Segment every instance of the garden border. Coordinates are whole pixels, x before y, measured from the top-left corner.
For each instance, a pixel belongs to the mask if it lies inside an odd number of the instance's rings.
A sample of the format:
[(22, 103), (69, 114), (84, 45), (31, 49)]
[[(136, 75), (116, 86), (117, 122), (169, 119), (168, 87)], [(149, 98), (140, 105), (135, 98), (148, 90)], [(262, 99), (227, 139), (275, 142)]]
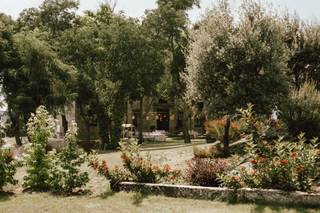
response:
[(226, 200), (236, 202), (244, 202), (267, 203), (275, 204), (280, 205), (286, 205), (316, 207), (320, 207), (320, 193), (311, 193), (295, 191), (296, 192), (288, 192), (279, 190), (267, 189), (254, 189), (244, 188), (235, 190), (233, 189), (213, 187), (208, 187), (185, 185), (159, 184), (144, 183), (128, 182), (122, 182), (118, 184), (117, 188), (119, 191), (134, 192), (143, 192), (158, 195), (164, 195), (170, 197), (192, 198), (195, 199), (220, 200)]

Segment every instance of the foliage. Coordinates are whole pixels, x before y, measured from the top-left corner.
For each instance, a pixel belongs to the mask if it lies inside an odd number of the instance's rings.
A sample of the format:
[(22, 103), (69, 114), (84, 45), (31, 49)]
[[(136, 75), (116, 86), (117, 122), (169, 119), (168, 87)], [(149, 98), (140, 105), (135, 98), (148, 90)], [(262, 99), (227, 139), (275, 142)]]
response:
[(284, 123), (279, 119), (277, 120), (267, 119), (263, 116), (257, 116), (254, 110), (254, 105), (248, 103), (246, 108), (242, 108), (238, 110), (239, 113), (239, 117), (240, 131), (242, 135), (251, 135), (253, 136), (253, 140), (256, 142), (263, 139), (271, 140), (272, 139), (276, 139), (283, 136), (286, 136), (287, 132), (287, 130)]
[[(212, 120), (206, 121), (204, 125), (207, 135), (208, 134), (216, 140), (221, 142), (223, 141), (225, 128), (226, 122), (226, 117), (223, 118), (214, 120)], [(229, 140), (231, 141), (235, 141), (240, 138), (240, 127), (237, 121), (231, 121), (230, 125), (229, 134)]]
[(31, 32), (23, 31), (11, 35), (8, 39), (10, 46), (10, 50), (7, 54), (7, 65), (2, 70), (1, 74), (3, 85), (3, 91), (5, 95), (5, 100), (8, 106), (8, 112), (18, 145), (21, 145), (19, 138), (23, 132), (23, 128), (32, 112), (40, 105), (46, 105), (51, 112), (58, 112), (71, 96), (68, 91), (67, 82), (71, 80), (74, 70), (60, 60), (52, 45), (46, 41), (47, 34), (42, 32), (36, 31)]
[(248, 103), (253, 103), (258, 114), (268, 114), (274, 106), (286, 99), (288, 92), (289, 85), (286, 75), (288, 55), (288, 50), (283, 41), (283, 33), (276, 14), (264, 8), (258, 3), (254, 1), (244, 1), (239, 10), (239, 20), (234, 21), (227, 1), (219, 1), (218, 5), (208, 12), (205, 17), (191, 33), (191, 42), (187, 59), (187, 72), (184, 76), (187, 87), (186, 97), (189, 103), (203, 101), (210, 116), (215, 117), (235, 113), (237, 108), (241, 107)]
[(157, 88), (160, 97), (169, 100), (174, 101), (177, 108), (176, 110), (182, 114), (182, 118), (183, 134), (185, 143), (191, 143), (188, 126), (189, 118), (192, 111), (183, 99), (186, 86), (184, 82), (181, 78), (181, 74), (185, 72), (186, 62), (184, 52), (185, 54), (189, 42), (188, 23), (188, 16), (187, 11), (191, 9), (195, 6), (199, 6), (199, 0), (157, 0), (157, 8), (152, 10), (148, 10), (142, 26), (147, 29), (148, 34), (157, 41), (158, 48), (163, 50), (166, 54), (165, 61), (165, 71)]
[(30, 154), (27, 159), (26, 163), (27, 169), (27, 176), (24, 177), (24, 186), (32, 189), (38, 191), (47, 190), (50, 188), (49, 181), (49, 171), (51, 167), (50, 159), (46, 152), (46, 145), (47, 147), (49, 137), (53, 134), (54, 130), (54, 122), (52, 118), (49, 114), (44, 106), (39, 106), (37, 109), (35, 114), (32, 114), (27, 124), (28, 134), (32, 144), (31, 147)]
[(75, 0), (44, 0), (41, 5), (37, 8), (29, 8), (22, 11), (17, 21), (19, 28), (26, 30), (33, 30), (37, 28), (43, 31), (49, 31), (52, 36), (56, 36), (67, 29), (71, 28), (75, 25), (76, 19), (76, 11), (79, 5), (79, 1)]
[(285, 33), (285, 42), (290, 50), (290, 58), (288, 62), (289, 73), (288, 73), (292, 82), (296, 89), (300, 88), (305, 82), (311, 80), (315, 82), (317, 90), (319, 88), (320, 82), (319, 69), (318, 65), (320, 61), (319, 52), (320, 54), (320, 41), (319, 36), (320, 28), (318, 24), (310, 22), (309, 23), (302, 20), (300, 18), (297, 14), (291, 15), (286, 13), (282, 20)]
[(120, 148), (122, 153), (121, 157), (123, 161), (124, 170), (117, 167), (112, 170), (110, 170), (105, 161), (99, 162), (95, 156), (91, 157), (90, 164), (93, 168), (106, 177), (106, 178), (111, 180), (111, 187), (116, 187), (119, 182), (127, 180), (144, 183), (156, 183), (162, 181), (169, 182), (177, 180), (180, 175), (180, 171), (176, 170), (172, 170), (168, 164), (164, 164), (161, 168), (158, 164), (154, 164), (151, 162), (150, 155), (145, 158), (141, 155), (139, 145), (135, 142), (120, 142)]
[(106, 179), (110, 180), (110, 185), (113, 190), (117, 190), (117, 187), (120, 182), (125, 181), (129, 181), (131, 176), (130, 175), (126, 170), (122, 169), (121, 169), (117, 166), (112, 169), (109, 168), (106, 161), (99, 162), (99, 161), (96, 156), (92, 155), (90, 158), (90, 166), (95, 170), (101, 175), (105, 177)]
[(56, 192), (64, 193), (68, 194), (72, 193), (75, 189), (80, 188), (85, 185), (89, 180), (88, 173), (86, 172), (81, 173), (79, 167), (83, 165), (86, 161), (86, 155), (82, 150), (78, 148), (77, 141), (77, 127), (75, 122), (72, 126), (68, 131), (65, 136), (65, 141), (67, 142), (67, 146), (59, 153), (54, 156), (53, 162), (53, 166), (50, 171), (50, 184), (52, 189)]
[(273, 143), (262, 141), (257, 144), (255, 144), (252, 139), (248, 144), (248, 155), (249, 153), (251, 167), (241, 167), (236, 171), (233, 179), (229, 178), (224, 178), (224, 185), (228, 185), (232, 184), (237, 187), (243, 187), (273, 189), (277, 189), (289, 191), (293, 191), (297, 190), (302, 191), (308, 191), (311, 189), (312, 181), (316, 178), (319, 173), (319, 170), (316, 161), (319, 156), (316, 144), (317, 140), (312, 140), (311, 143), (306, 143), (306, 139), (300, 134), (298, 142), (283, 141), (281, 138)]
[(139, 146), (135, 143), (128, 143), (124, 142), (120, 144), (124, 166), (132, 175), (134, 180), (138, 182), (150, 183), (154, 183), (158, 182), (162, 180), (167, 181), (172, 181), (176, 179), (179, 175), (181, 171), (172, 170), (170, 166), (166, 164), (161, 167), (159, 165), (151, 163), (151, 158), (152, 157), (148, 156), (144, 159), (141, 155)]
[(3, 188), (3, 187), (7, 185), (7, 184), (11, 184), (15, 185), (18, 181), (14, 179), (14, 176), (16, 172), (16, 163), (14, 162), (11, 150), (7, 149), (0, 148), (0, 192)]
[(308, 139), (320, 136), (320, 92), (316, 88), (315, 83), (311, 82), (305, 82), (300, 89), (293, 90), (291, 93), (290, 98), (288, 102), (284, 108), (282, 112), (283, 117), (288, 127), (289, 132), (294, 136), (298, 135), (303, 131)]
[(194, 185), (207, 186), (211, 186), (215, 187), (220, 185), (220, 181), (219, 176), (220, 175), (228, 170), (228, 164), (227, 160), (222, 159), (200, 158), (193, 158), (193, 159), (187, 162), (188, 168), (187, 166), (185, 177), (188, 182)]

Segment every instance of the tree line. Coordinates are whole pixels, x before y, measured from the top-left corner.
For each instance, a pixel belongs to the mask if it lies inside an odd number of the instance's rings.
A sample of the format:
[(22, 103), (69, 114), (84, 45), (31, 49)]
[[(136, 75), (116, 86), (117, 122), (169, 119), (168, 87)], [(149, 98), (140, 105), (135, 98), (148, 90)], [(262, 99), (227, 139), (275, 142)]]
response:
[[(107, 4), (101, 4), (97, 11), (87, 11), (82, 15), (77, 15), (79, 0), (45, 0), (39, 7), (26, 9), (22, 11), (16, 21), (6, 14), (0, 14), (0, 78), (3, 95), (8, 106), (8, 112), (11, 122), (11, 129), (18, 145), (22, 145), (19, 137), (25, 134), (25, 125), (31, 113), (40, 105), (44, 105), (54, 115), (61, 114), (66, 128), (66, 118), (64, 114), (64, 106), (72, 101), (75, 101), (87, 132), (87, 140), (91, 139), (90, 125), (97, 123), (100, 137), (105, 147), (113, 148), (117, 146), (119, 140), (128, 100), (142, 100), (146, 96), (157, 96), (176, 101), (182, 98), (180, 72), (184, 71), (185, 64), (183, 51), (188, 41), (188, 28), (189, 20), (186, 11), (199, 4), (197, 0), (182, 0), (176, 1), (158, 0), (156, 9), (146, 11), (144, 19), (129, 18), (122, 13), (116, 13), (113, 7)], [(140, 139), (141, 143), (143, 138), (141, 133)]]

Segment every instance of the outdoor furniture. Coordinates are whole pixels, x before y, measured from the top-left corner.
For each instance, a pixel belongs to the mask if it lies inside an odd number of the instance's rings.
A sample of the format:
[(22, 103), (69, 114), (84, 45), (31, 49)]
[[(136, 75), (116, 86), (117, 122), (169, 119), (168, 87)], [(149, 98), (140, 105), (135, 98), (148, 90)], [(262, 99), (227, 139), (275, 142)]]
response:
[(165, 131), (156, 131), (152, 132), (144, 132), (143, 135), (144, 139), (149, 139), (155, 142), (156, 141), (162, 142), (166, 141), (167, 135), (166, 137)]

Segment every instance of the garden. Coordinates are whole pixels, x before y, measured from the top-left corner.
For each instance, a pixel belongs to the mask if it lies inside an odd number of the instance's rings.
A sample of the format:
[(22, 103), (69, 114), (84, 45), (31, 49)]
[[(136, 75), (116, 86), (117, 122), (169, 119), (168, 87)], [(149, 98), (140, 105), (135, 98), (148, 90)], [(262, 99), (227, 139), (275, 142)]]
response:
[[(157, 0), (157, 8), (146, 12), (143, 20), (135, 19), (114, 11), (111, 4), (102, 4), (97, 12), (88, 11), (81, 16), (76, 14), (80, 2), (65, 0), (61, 1), (45, 0), (41, 7), (24, 10), (16, 21), (0, 13), (0, 71), (1, 94), (7, 107), (8, 121), (0, 125), (0, 212), (34, 212), (38, 207), (40, 212), (102, 212), (109, 211), (132, 212), (273, 212), (318, 212), (320, 204), (320, 74), (320, 24), (303, 21), (297, 16), (251, 0), (244, 0), (236, 12), (232, 10), (228, 1), (220, 0), (194, 25), (189, 26), (187, 11), (200, 4), (197, 0), (177, 1)], [(175, 115), (169, 116), (168, 120), (176, 120), (181, 127), (179, 134), (173, 134), (165, 141), (144, 141), (144, 123), (149, 120), (145, 101), (147, 96), (152, 101), (161, 99), (173, 105)], [(134, 101), (140, 101), (137, 136), (129, 138), (122, 137), (121, 128), (129, 119), (127, 106)], [(62, 119), (63, 143), (58, 150), (50, 146), (50, 141), (57, 137), (58, 115)], [(80, 119), (67, 120), (66, 105), (74, 104)], [(202, 134), (192, 139), (190, 134), (196, 121), (200, 122)], [(85, 149), (80, 141), (85, 137), (86, 143), (93, 143), (96, 134), (99, 146)]]

